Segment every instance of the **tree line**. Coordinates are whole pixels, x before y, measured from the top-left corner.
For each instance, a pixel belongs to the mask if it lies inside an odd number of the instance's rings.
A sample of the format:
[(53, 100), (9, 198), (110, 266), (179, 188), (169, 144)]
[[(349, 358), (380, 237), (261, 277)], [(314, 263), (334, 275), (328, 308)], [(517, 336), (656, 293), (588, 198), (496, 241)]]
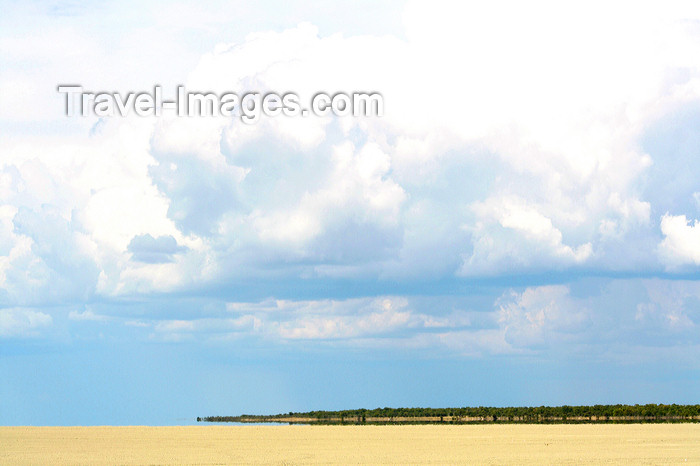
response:
[(454, 423), (477, 422), (519, 422), (528, 423), (551, 422), (608, 422), (623, 421), (642, 422), (675, 421), (700, 421), (700, 405), (655, 404), (635, 405), (616, 404), (618, 405), (545, 406), (533, 407), (468, 407), (446, 408), (394, 408), (358, 409), (334, 411), (323, 411), (293, 412), (270, 415), (210, 416), (196, 419), (205, 422), (316, 422), (320, 423), (399, 422), (449, 422)]

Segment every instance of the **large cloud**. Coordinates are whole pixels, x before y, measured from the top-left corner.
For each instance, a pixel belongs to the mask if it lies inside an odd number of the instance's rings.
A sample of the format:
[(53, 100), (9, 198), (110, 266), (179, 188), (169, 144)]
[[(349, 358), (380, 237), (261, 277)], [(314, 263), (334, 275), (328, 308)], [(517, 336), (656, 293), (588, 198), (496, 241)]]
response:
[[(659, 151), (668, 136), (658, 130), (650, 140), (644, 132), (674, 112), (697, 101), (700, 93), (697, 29), (681, 18), (698, 18), (693, 8), (659, 16), (655, 10), (594, 6), (581, 11), (542, 6), (436, 6), (410, 3), (405, 12), (406, 37), (323, 35), (308, 23), (284, 31), (255, 33), (234, 44), (221, 44), (202, 57), (185, 83), (190, 90), (225, 91), (296, 91), (304, 102), (317, 91), (377, 90), (385, 94), (385, 117), (372, 119), (276, 118), (245, 126), (236, 118), (186, 118), (77, 120), (73, 129), (94, 123), (89, 136), (14, 137), (3, 142), (0, 219), (0, 269), (5, 303), (19, 302), (30, 290), (36, 301), (187, 289), (251, 276), (309, 280), (331, 278), (402, 279), (498, 276), (524, 272), (571, 268), (654, 272), (667, 265), (697, 267), (693, 226), (656, 210), (664, 201), (663, 170), (652, 171), (667, 162)], [(693, 197), (685, 184), (681, 196)], [(660, 254), (649, 254), (658, 243)]]

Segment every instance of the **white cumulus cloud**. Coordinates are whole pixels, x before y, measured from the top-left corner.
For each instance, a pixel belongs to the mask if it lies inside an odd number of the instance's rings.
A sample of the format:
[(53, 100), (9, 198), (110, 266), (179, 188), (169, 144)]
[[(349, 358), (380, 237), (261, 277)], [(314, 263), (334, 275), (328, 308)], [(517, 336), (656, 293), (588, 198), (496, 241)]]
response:
[(667, 214), (661, 218), (661, 230), (664, 236), (663, 240), (659, 246), (659, 254), (666, 265), (671, 268), (677, 267), (689, 264), (694, 265), (700, 265), (700, 221), (689, 221), (684, 214), (675, 216)]

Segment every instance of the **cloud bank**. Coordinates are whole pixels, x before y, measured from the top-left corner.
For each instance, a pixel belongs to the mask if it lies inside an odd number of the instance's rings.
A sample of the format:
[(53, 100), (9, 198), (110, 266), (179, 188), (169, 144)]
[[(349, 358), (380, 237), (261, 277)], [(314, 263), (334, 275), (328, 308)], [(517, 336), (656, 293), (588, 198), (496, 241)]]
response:
[[(506, 351), (543, 347), (592, 326), (589, 307), (569, 296), (567, 285), (545, 283), (534, 289), (507, 286), (508, 277), (567, 273), (579, 276), (626, 274), (671, 278), (698, 274), (700, 257), (697, 148), (697, 111), (700, 94), (700, 15), (693, 5), (670, 8), (593, 4), (571, 9), (549, 4), (435, 5), (408, 3), (402, 16), (405, 36), (325, 34), (308, 22), (283, 30), (255, 32), (233, 43), (222, 42), (192, 63), (184, 83), (189, 89), (244, 92), (293, 90), (304, 100), (319, 91), (374, 90), (384, 94), (384, 118), (265, 118), (255, 125), (245, 125), (235, 118), (121, 118), (80, 120), (65, 134), (3, 136), (0, 169), (0, 305), (10, 308), (83, 303), (182, 293), (199, 295), (233, 286), (309, 283), (319, 291), (333, 279), (355, 284), (361, 303), (342, 314), (322, 291), (312, 298), (327, 305), (273, 325), (256, 313), (218, 323), (194, 316), (154, 324), (154, 334), (189, 334), (212, 328), (248, 329), (287, 339), (363, 338), (403, 329), (436, 328), (462, 322), (461, 317), (417, 313), (394, 302), (386, 310), (366, 282), (410, 284), (422, 280), (440, 281), (501, 280), (500, 304), (479, 338)], [(7, 311), (7, 333), (36, 328), (37, 316)], [(8, 56), (2, 89), (11, 89), (22, 68), (17, 55)], [(82, 61), (105, 54), (98, 44), (73, 50)], [(457, 337), (432, 331), (422, 337), (460, 345)], [(51, 56), (51, 41), (38, 41), (33, 57)], [(22, 124), (27, 115), (3, 113), (3, 124)], [(651, 319), (657, 308), (641, 305), (640, 320)], [(17, 105), (10, 92), (3, 92), (1, 107)], [(91, 321), (88, 311), (71, 316), (74, 321)], [(44, 78), (32, 75), (28, 82), (38, 86)], [(6, 38), (3, 47), (18, 50)], [(97, 71), (93, 80), (107, 82)]]

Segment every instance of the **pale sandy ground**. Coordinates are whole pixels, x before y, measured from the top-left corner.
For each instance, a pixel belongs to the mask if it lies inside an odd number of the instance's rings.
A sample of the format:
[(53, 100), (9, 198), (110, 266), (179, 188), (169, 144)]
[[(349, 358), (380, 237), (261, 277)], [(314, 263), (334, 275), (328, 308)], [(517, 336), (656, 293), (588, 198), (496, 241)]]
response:
[(700, 424), (646, 424), (642, 425), (512, 425), (424, 426), (200, 426), (178, 427), (0, 427), (0, 464), (20, 465), (25, 464), (47, 465), (76, 464), (271, 464), (275, 465), (318, 464), (623, 464), (700, 464)]

